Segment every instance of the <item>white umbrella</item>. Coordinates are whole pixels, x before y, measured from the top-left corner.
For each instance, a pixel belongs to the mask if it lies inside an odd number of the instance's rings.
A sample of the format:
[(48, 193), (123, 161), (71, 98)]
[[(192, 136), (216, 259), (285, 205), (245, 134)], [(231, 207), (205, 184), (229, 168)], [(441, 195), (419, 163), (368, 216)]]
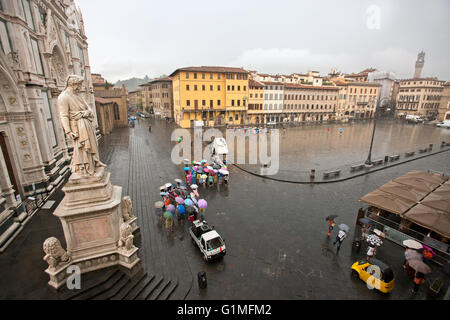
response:
[(375, 228), (374, 233), (380, 237), (385, 237), (385, 234), (381, 231), (377, 229), (376, 230)]
[(156, 201), (154, 205), (155, 205), (155, 208), (162, 208), (164, 205), (165, 204), (161, 201)]
[(219, 172), (224, 175), (228, 175), (229, 173), (229, 171), (224, 169), (220, 169)]
[(182, 183), (182, 180), (177, 178), (173, 180), (178, 183)]
[(193, 184), (189, 187), (194, 190), (198, 188), (198, 185), (194, 184)]
[(405, 259), (408, 260), (420, 260), (422, 259), (422, 255), (415, 250), (414, 249), (410, 249), (405, 251)]
[(172, 184), (170, 183), (166, 183), (165, 186), (167, 188), (171, 188), (172, 186)]
[(185, 159), (182, 161), (186, 164), (190, 164), (190, 160), (189, 159)]
[(339, 229), (344, 231), (347, 232), (351, 229), (345, 224), (340, 224), (338, 227)]
[(407, 239), (402, 242), (404, 246), (405, 246), (412, 249), (421, 249), (423, 248), (422, 244), (415, 240), (411, 239)]

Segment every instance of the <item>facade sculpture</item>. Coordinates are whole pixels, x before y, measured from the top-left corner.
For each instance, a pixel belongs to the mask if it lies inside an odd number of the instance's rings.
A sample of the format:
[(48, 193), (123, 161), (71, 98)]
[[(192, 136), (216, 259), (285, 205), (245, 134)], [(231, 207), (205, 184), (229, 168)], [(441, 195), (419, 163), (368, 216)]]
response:
[(72, 139), (74, 148), (71, 164), (70, 163), (71, 172), (82, 176), (87, 175), (94, 175), (96, 167), (107, 167), (99, 160), (98, 148), (98, 144), (95, 131), (95, 117), (93, 112), (86, 101), (81, 97), (80, 92), (83, 82), (83, 78), (77, 75), (68, 75), (66, 82), (66, 89), (59, 95), (57, 103), (64, 132)]
[(69, 263), (71, 259), (70, 255), (63, 249), (59, 240), (55, 237), (51, 237), (46, 239), (43, 245), (43, 249), (46, 254), (43, 259), (45, 261), (49, 264), (49, 268), (52, 270), (56, 269), (57, 266)]

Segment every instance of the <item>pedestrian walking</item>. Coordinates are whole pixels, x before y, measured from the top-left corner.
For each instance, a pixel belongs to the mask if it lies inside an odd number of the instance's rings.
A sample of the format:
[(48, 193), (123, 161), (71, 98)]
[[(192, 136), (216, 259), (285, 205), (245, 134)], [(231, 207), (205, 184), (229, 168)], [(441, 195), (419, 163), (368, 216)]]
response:
[(413, 284), (414, 282), (413, 286), (412, 293), (415, 294), (418, 292), (420, 285), (421, 284), (425, 282), (425, 278), (424, 280), (425, 275), (424, 274), (420, 272), (416, 272), (414, 277)]
[(328, 237), (332, 236), (331, 235), (331, 233), (335, 225), (334, 218), (333, 219), (329, 219), (328, 222), (329, 225), (328, 230)]
[(342, 243), (346, 237), (347, 235), (345, 231), (344, 230), (340, 230), (333, 243), (333, 245), (337, 245), (335, 244), (338, 243), (337, 250), (338, 251), (340, 250)]
[(148, 129), (149, 127), (149, 132), (151, 132), (152, 127), (151, 127), (150, 123), (149, 125)]
[(376, 253), (376, 247), (371, 245), (369, 245), (367, 251), (366, 255), (367, 255), (366, 259), (369, 260), (372, 258), (374, 258)]

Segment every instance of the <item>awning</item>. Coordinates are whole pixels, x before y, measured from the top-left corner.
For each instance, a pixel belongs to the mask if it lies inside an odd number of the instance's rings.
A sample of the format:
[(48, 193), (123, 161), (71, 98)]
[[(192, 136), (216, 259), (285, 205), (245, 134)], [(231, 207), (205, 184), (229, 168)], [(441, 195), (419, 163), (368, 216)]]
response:
[(428, 192), (421, 190), (418, 189), (412, 186), (399, 183), (398, 183), (394, 181), (390, 181), (378, 189), (380, 190), (391, 194), (396, 195), (405, 199), (416, 202), (419, 201), (425, 197), (428, 193)]
[(384, 210), (390, 212), (401, 215), (417, 203), (416, 201), (412, 201), (377, 189), (361, 198), (360, 201), (361, 201), (370, 205)]
[(442, 211), (431, 208), (422, 204), (418, 204), (404, 215), (405, 218), (415, 223), (442, 235), (448, 238), (450, 237), (450, 214)]

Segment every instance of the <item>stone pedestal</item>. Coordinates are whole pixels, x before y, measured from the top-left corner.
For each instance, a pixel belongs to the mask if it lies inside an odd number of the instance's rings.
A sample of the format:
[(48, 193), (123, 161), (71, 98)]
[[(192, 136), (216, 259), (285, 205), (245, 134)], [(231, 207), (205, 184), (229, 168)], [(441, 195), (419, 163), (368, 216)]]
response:
[[(115, 265), (119, 265), (126, 269), (132, 270), (140, 260), (137, 255), (138, 247), (132, 246), (129, 251), (119, 247), (120, 227), (123, 222), (121, 204), (122, 187), (110, 184), (110, 173), (101, 168), (97, 168), (96, 175), (88, 177), (79, 177), (72, 175), (63, 189), (66, 195), (53, 214), (61, 220), (67, 246), (67, 252), (71, 258), (70, 263), (47, 268), (46, 272), (50, 277), (49, 285), (55, 288), (59, 288), (71, 274), (66, 271), (71, 264), (80, 267), (81, 274)], [(131, 221), (130, 227), (137, 226), (135, 217)]]

